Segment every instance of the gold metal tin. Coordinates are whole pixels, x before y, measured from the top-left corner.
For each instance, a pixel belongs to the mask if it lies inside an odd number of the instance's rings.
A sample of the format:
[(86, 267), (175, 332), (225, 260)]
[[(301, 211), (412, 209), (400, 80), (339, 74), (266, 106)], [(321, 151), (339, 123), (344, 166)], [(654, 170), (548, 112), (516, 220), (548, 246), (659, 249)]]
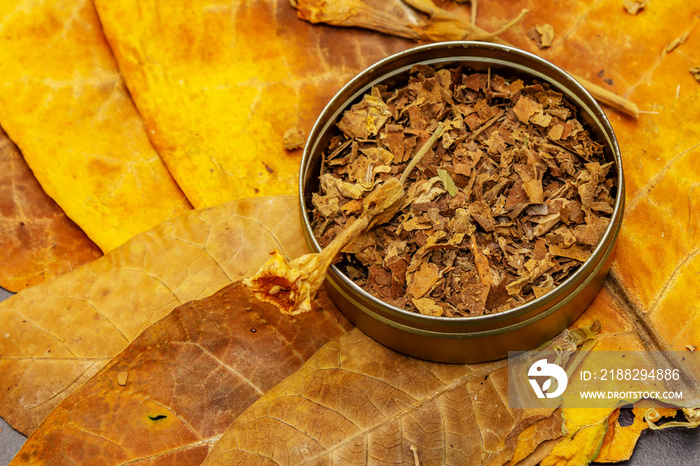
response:
[(534, 55), (512, 47), (480, 42), (458, 41), (418, 46), (381, 60), (359, 74), (342, 88), (325, 107), (312, 129), (305, 147), (301, 164), (299, 189), (304, 234), (311, 251), (321, 251), (311, 229), (308, 213), (312, 193), (317, 189), (321, 156), (333, 134), (337, 134), (336, 124), (345, 110), (358, 101), (375, 85), (381, 83), (393, 86), (406, 81), (409, 71), (413, 65), (424, 64), (440, 67), (460, 64), (477, 71), (491, 71), (507, 78), (521, 78), (527, 82), (534, 79), (548, 83), (578, 109), (578, 118), (583, 121), (595, 140), (603, 145), (606, 158), (615, 162), (618, 185), (614, 209), (609, 227), (589, 259), (571, 276), (550, 293), (516, 308), (500, 313), (475, 317), (433, 317), (403, 310), (389, 305), (365, 292), (335, 267), (330, 267), (327, 277), (329, 295), (344, 315), (362, 331), (379, 342), (399, 352), (415, 357), (433, 361), (455, 363), (475, 363), (505, 358), (509, 351), (524, 351), (537, 347), (573, 323), (590, 304), (598, 292), (610, 268), (624, 208), (624, 182), (620, 151), (612, 128), (605, 114), (590, 94), (574, 79), (558, 67)]

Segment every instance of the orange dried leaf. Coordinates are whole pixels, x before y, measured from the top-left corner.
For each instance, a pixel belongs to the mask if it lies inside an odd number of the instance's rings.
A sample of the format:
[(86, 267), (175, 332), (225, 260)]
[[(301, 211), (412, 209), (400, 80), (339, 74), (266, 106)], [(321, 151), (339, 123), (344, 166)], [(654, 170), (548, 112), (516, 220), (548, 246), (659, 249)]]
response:
[(200, 464), (214, 441), (240, 413), (277, 383), (304, 363), (321, 345), (352, 328), (323, 292), (314, 303), (314, 311), (294, 319), (281, 315), (274, 306), (260, 302), (239, 281), (204, 299), (183, 304), (166, 317), (146, 330), (98, 373), (58, 405), (25, 443), (13, 461), (12, 465), (49, 463), (59, 458), (69, 458), (74, 462), (84, 464), (120, 464), (156, 458), (160, 461), (173, 460), (180, 466)]
[(0, 265), (0, 286), (8, 290), (16, 292), (28, 287), (48, 281), (101, 256), (101, 251), (63, 212), (56, 204), (42, 189), (17, 148), (0, 127)]
[(153, 149), (105, 40), (92, 2), (88, 0), (45, 2), (28, 5), (16, 0), (7, 0), (0, 5), (0, 62), (0, 122), (11, 138), (17, 144), (42, 187), (103, 251), (109, 251), (133, 236), (192, 208)]
[(86, 265), (53, 281), (27, 289), (0, 303), (0, 327), (3, 333), (0, 344), (0, 416), (22, 433), (31, 433), (52, 408), (98, 371), (148, 327), (182, 303), (210, 295), (227, 284), (252, 274), (265, 262), (271, 249), (280, 248), (291, 258), (307, 251), (301, 235), (296, 198), (290, 196), (236, 201), (211, 209), (190, 212), (133, 238), (121, 247)]
[(648, 415), (650, 421), (654, 422), (658, 421), (661, 417), (674, 417), (678, 409), (666, 407), (657, 402), (650, 400), (643, 400), (634, 404), (632, 411), (634, 415), (633, 423), (624, 427), (620, 425), (617, 416), (613, 415), (608, 421), (609, 427), (604, 440), (595, 461), (603, 463), (614, 462), (618, 462), (628, 460), (631, 456), (641, 432), (649, 427), (646, 418)]

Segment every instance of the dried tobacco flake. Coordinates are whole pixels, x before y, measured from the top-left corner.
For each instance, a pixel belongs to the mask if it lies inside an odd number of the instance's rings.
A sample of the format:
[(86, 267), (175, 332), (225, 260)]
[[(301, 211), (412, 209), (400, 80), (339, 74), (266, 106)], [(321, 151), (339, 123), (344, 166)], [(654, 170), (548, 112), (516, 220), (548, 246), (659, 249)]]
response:
[(413, 68), (406, 82), (395, 88), (379, 85), (344, 113), (322, 159), (319, 188), (311, 200), (312, 227), (320, 245), (325, 246), (363, 215), (362, 205), (376, 187), (399, 177), (405, 193), (401, 206), (344, 247), (334, 263), (364, 290), (392, 305), (430, 316), (474, 316), (504, 311), (551, 292), (587, 260), (609, 225), (617, 189), (613, 163), (606, 160), (603, 149), (576, 118), (576, 108), (545, 83), (510, 80), (492, 73), (475, 72), (461, 68), (435, 68), (422, 65)]
[(306, 136), (303, 130), (297, 127), (294, 127), (289, 129), (284, 133), (283, 138), (283, 144), (286, 151), (292, 151), (300, 148), (304, 146), (306, 140)]
[(443, 169), (437, 169), (437, 173), (439, 177), (443, 184), (444, 188), (450, 195), (450, 196), (455, 197), (457, 193), (457, 188), (454, 182), (447, 171)]
[(644, 9), (648, 2), (648, 0), (623, 0), (623, 5), (626, 10), (628, 14), (634, 15), (638, 14), (642, 9)]
[(548, 24), (545, 24), (540, 26), (536, 26), (530, 29), (527, 34), (530, 39), (536, 42), (539, 49), (543, 49), (551, 47), (554, 37), (554, 30), (552, 25)]
[(665, 50), (666, 54), (671, 52), (679, 46), (683, 44), (688, 39), (690, 32), (690, 30), (688, 30), (672, 41), (666, 46)]
[(689, 71), (698, 82), (700, 82), (700, 66), (698, 67), (694, 67), (689, 69)]

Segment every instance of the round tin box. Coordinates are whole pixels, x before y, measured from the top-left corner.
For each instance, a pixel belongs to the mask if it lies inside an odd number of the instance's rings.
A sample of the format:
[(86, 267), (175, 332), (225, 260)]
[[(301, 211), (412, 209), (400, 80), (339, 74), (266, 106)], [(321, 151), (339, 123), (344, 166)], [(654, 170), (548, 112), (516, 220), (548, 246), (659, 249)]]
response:
[(385, 58), (360, 73), (340, 90), (327, 105), (314, 125), (304, 149), (300, 173), (300, 202), (305, 239), (313, 253), (321, 250), (313, 235), (308, 215), (312, 193), (317, 190), (322, 154), (333, 135), (337, 134), (336, 123), (348, 109), (375, 85), (383, 83), (391, 87), (406, 82), (410, 69), (418, 63), (438, 67), (461, 65), (471, 70), (483, 72), (489, 70), (508, 79), (520, 78), (527, 82), (535, 80), (547, 83), (577, 108), (578, 118), (588, 129), (593, 139), (603, 146), (606, 159), (614, 162), (617, 181), (617, 194), (609, 226), (588, 260), (566, 280), (548, 294), (505, 312), (473, 317), (434, 317), (403, 310), (387, 304), (364, 291), (333, 265), (328, 271), (326, 288), (332, 299), (345, 316), (363, 332), (384, 345), (407, 355), (432, 361), (455, 363), (475, 363), (505, 358), (509, 351), (523, 351), (535, 348), (565, 329), (581, 315), (597, 294), (610, 268), (624, 208), (624, 181), (620, 152), (613, 130), (603, 111), (590, 94), (576, 81), (561, 69), (534, 55), (512, 47), (482, 42), (459, 41), (438, 43), (416, 47)]

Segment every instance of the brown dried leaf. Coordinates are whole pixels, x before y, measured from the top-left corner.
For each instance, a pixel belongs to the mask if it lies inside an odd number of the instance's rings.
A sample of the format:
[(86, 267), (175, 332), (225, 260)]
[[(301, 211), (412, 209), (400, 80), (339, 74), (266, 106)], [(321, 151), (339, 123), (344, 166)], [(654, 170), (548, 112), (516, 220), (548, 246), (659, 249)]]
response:
[(3, 333), (0, 347), (0, 415), (21, 433), (30, 434), (55, 406), (120, 352), (144, 330), (182, 303), (210, 295), (225, 285), (254, 273), (269, 257), (268, 252), (274, 248), (281, 249), (291, 258), (307, 251), (301, 235), (296, 198), (290, 196), (236, 201), (214, 208), (188, 213), (137, 236), (103, 257), (57, 279), (23, 291), (0, 303), (0, 327)]
[(379, 38), (367, 32), (314, 27), (299, 20), (288, 3), (268, 0), (195, 0), (185, 6), (158, 0), (131, 0), (119, 2), (96, 0), (96, 5), (105, 33), (153, 143), (173, 176), (195, 207), (212, 206), (235, 198), (296, 193), (301, 152), (288, 153), (283, 150), (283, 135), (286, 128), (297, 127), (307, 133), (329, 98), (355, 74), (380, 58), (409, 46), (409, 42), (388, 37)]
[(123, 244), (127, 239), (191, 208), (189, 204), (153, 148), (118, 70), (110, 49), (102, 33), (100, 23), (91, 0), (43, 2), (27, 4), (17, 0), (7, 0), (0, 7), (0, 62), (0, 122), (8, 134), (21, 150), (25, 159), (43, 188), (104, 252)]
[[(464, 10), (447, 11), (438, 7), (430, 0), (385, 0), (369, 3), (363, 0), (347, 0), (340, 2), (341, 7), (335, 8), (328, 3), (316, 0), (295, 0), (292, 4), (298, 9), (301, 18), (313, 23), (322, 22), (339, 26), (362, 27), (398, 36), (424, 41), (456, 40), (463, 39), (491, 41), (504, 44), (511, 43), (525, 49), (533, 47), (523, 44), (523, 34), (519, 22), (526, 17), (536, 21), (539, 15), (529, 16), (529, 9), (522, 9), (516, 17), (511, 10), (515, 7), (520, 8), (524, 5), (520, 2), (501, 4), (497, 2), (487, 7), (486, 21), (481, 18), (480, 23), (488, 22), (487, 29), (495, 30), (491, 34), (481, 27), (477, 27), (463, 18), (465, 14)], [(557, 14), (546, 19), (552, 24), (562, 24), (562, 28), (555, 26), (557, 30), (565, 30), (569, 32), (579, 24), (580, 17), (587, 15), (589, 7), (586, 3), (568, 5), (564, 11), (555, 5), (547, 11), (539, 2), (529, 0), (524, 3), (545, 15), (554, 11)], [(639, 116), (637, 105), (579, 76), (574, 77), (599, 101), (635, 118)], [(514, 19), (505, 24), (503, 18), (515, 16)], [(601, 20), (601, 24), (608, 24)]]
[(101, 251), (63, 212), (50, 197), (46, 195), (30, 170), (18, 149), (0, 127), (0, 264), (0, 286), (14, 292), (48, 281), (101, 256)]
[[(429, 39), (434, 41), (447, 40), (484, 40), (495, 37), (493, 34), (482, 30), (474, 26), (466, 10), (456, 8), (448, 3), (444, 4), (445, 9), (438, 7), (430, 0), (384, 1), (342, 0), (331, 3), (320, 0), (291, 0), (292, 6), (297, 9), (299, 17), (312, 23), (327, 23), (331, 25), (361, 27), (372, 29), (385, 33), (415, 40)], [(521, 18), (517, 16), (515, 22)]]
[(262, 395), (308, 360), (323, 344), (352, 328), (323, 292), (314, 303), (314, 311), (293, 319), (283, 316), (274, 306), (260, 302), (239, 280), (206, 299), (185, 303), (146, 330), (98, 373), (63, 401), (28, 439), (13, 461), (12, 465), (49, 463), (63, 457), (79, 464), (120, 464), (144, 460), (163, 462), (171, 461), (181, 466), (200, 464), (213, 444), (237, 416)]
[[(205, 460), (204, 465), (243, 464), (270, 461), (280, 464), (335, 464), (364, 463), (369, 458), (379, 463), (413, 463), (414, 451), (421, 464), (503, 464), (513, 456), (520, 433), (536, 422), (551, 416), (555, 409), (527, 410), (511, 410), (507, 408), (507, 367), (505, 361), (476, 365), (452, 365), (432, 363), (403, 356), (386, 348), (355, 329), (324, 346), (300, 369), (266, 394), (239, 417), (219, 440)], [(555, 339), (563, 348), (572, 349), (582, 342), (581, 334), (566, 332)]]

